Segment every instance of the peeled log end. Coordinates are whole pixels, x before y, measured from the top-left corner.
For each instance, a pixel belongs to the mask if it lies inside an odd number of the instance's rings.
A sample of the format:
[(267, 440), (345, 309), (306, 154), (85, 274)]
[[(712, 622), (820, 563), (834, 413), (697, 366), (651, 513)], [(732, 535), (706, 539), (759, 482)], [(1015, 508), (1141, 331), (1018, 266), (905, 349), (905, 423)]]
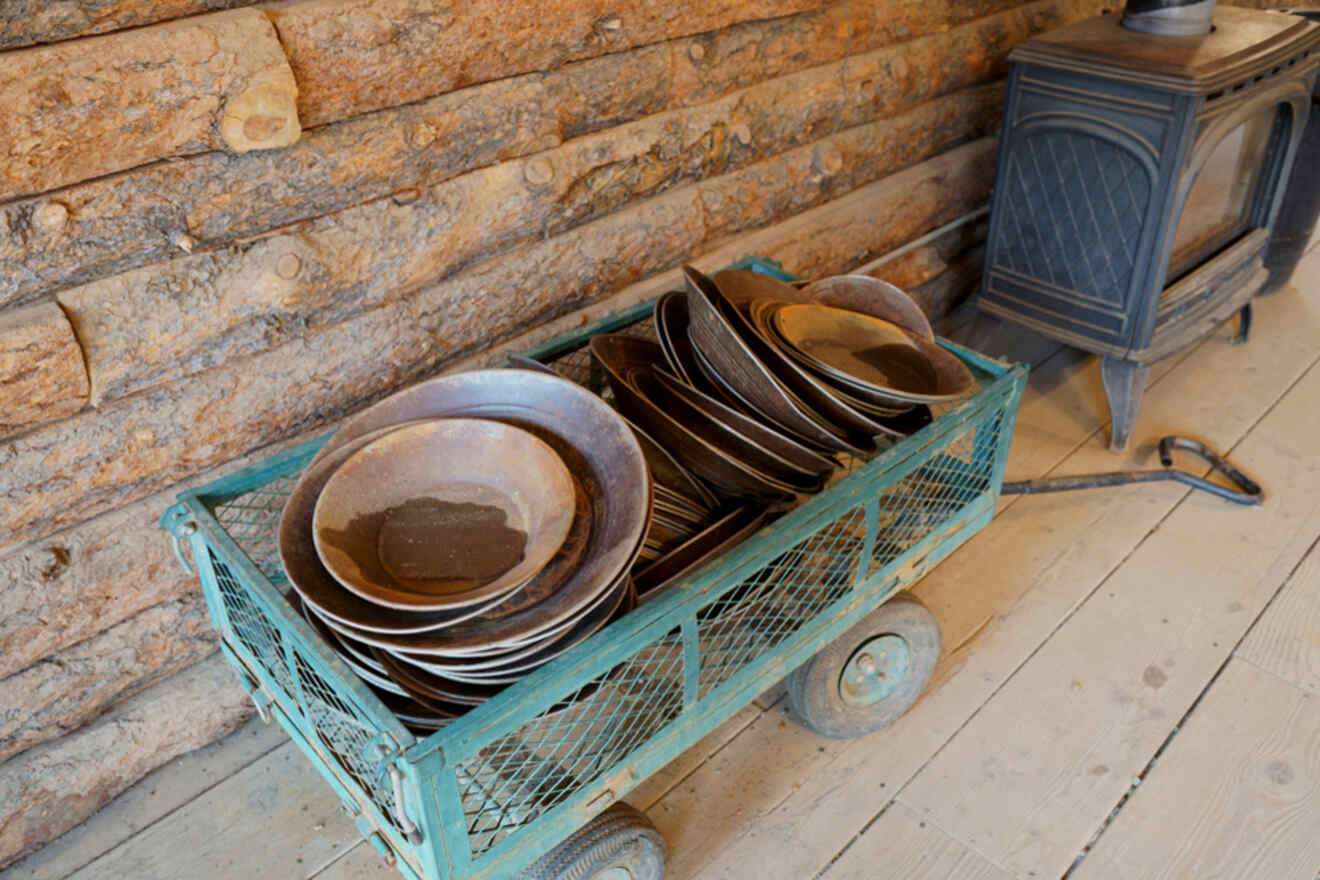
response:
[(274, 149), (291, 146), (298, 141), (301, 131), (297, 110), (297, 87), (287, 67), (266, 70), (256, 76), (252, 85), (229, 101), (225, 108), (220, 124), (220, 133), (226, 145), (235, 153), (242, 154), (251, 150)]

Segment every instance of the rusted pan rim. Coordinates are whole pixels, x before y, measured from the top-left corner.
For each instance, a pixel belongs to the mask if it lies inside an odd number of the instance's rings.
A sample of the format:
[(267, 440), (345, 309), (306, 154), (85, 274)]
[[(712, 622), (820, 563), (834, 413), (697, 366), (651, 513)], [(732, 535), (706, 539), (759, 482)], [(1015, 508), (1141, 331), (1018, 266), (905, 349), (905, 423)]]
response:
[(689, 312), (691, 316), (690, 337), (694, 346), (726, 386), (737, 392), (738, 398), (781, 430), (817, 448), (865, 455), (875, 448), (869, 442), (850, 439), (844, 429), (828, 424), (781, 382), (748, 345), (733, 323), (742, 318), (710, 279), (690, 267), (684, 267)]
[(614, 334), (593, 337), (591, 344), (592, 351), (604, 368), (616, 400), (622, 411), (660, 440), (681, 462), (713, 486), (731, 496), (749, 496), (772, 502), (792, 500), (797, 488), (759, 471), (699, 436), (634, 387), (626, 371), (639, 365), (652, 366), (660, 355), (658, 345), (646, 340)]

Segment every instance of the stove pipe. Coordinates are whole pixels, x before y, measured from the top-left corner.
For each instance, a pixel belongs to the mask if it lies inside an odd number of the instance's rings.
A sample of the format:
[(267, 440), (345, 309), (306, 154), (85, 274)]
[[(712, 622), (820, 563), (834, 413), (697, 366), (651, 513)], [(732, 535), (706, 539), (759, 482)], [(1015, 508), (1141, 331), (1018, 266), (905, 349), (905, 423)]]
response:
[(1217, 0), (1128, 0), (1120, 24), (1129, 29), (1162, 36), (1196, 36), (1210, 33)]

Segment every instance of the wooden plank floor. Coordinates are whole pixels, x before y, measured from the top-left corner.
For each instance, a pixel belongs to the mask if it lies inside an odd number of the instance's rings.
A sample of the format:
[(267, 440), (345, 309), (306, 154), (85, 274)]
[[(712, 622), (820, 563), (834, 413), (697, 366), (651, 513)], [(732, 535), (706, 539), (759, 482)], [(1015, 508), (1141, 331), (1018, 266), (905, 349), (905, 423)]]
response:
[[(1264, 508), (1242, 509), (1174, 484), (1151, 484), (1107, 492), (1004, 498), (995, 521), (914, 588), (940, 619), (947, 647), (930, 688), (914, 709), (888, 730), (851, 743), (821, 739), (793, 723), (780, 689), (773, 689), (631, 793), (627, 800), (646, 810), (670, 844), (669, 880), (1000, 878), (1306, 878), (1320, 877), (1320, 475), (1320, 246), (1313, 245), (1290, 290), (1259, 302), (1252, 344), (1234, 347), (1229, 328), (1155, 369), (1135, 436), (1139, 444), (1167, 433), (1188, 433), (1226, 452), (1271, 492)], [(4, 880), (122, 878), (157, 880), (269, 877), (339, 880), (396, 877), (359, 838), (332, 795), (291, 745), (255, 722), (228, 740), (167, 766), (52, 846), (2, 873)], [(1096, 360), (1007, 326), (979, 319), (960, 328), (975, 344), (1034, 364), (1009, 461), (1009, 478), (1153, 466), (1148, 445), (1120, 458), (1105, 451), (1105, 413)]]

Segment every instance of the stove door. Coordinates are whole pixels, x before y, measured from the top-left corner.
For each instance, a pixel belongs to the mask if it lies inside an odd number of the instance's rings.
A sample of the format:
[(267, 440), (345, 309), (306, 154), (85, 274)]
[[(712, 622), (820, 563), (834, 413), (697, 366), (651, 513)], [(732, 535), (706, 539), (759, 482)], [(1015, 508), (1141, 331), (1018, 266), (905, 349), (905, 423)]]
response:
[(1093, 112), (1033, 113), (1005, 134), (995, 187), (991, 233), (981, 307), (1092, 350), (1122, 350), (1131, 342), (1135, 320), (1132, 307), (1145, 291), (1151, 241), (1147, 234), (1157, 198), (1158, 166), (1149, 138), (1140, 138), (1122, 124), (1106, 121)]

